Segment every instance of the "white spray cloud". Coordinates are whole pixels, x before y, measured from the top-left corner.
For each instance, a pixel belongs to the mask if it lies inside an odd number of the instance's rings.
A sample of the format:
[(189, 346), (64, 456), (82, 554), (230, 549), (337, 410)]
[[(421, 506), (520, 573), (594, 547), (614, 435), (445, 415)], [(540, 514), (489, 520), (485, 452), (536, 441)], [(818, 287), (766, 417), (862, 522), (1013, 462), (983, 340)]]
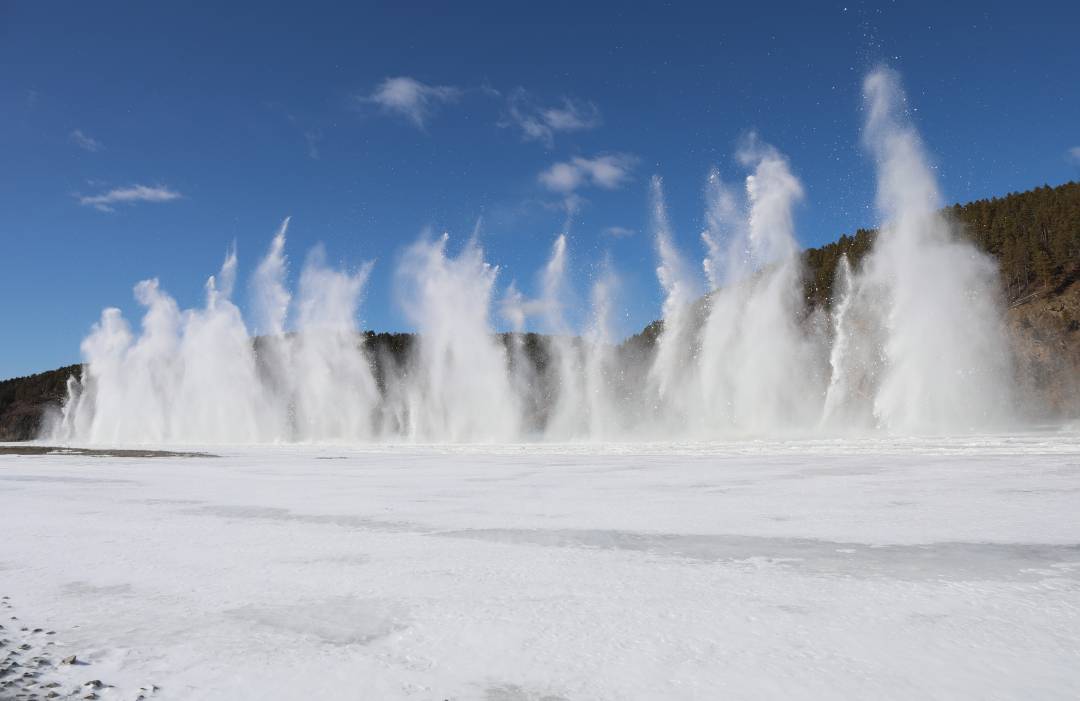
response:
[(710, 174), (706, 191), (706, 229), (702, 236), (709, 253), (703, 265), (712, 290), (706, 301), (700, 339), (699, 374), (685, 394), (700, 401), (693, 414), (704, 418), (703, 430), (715, 429), (742, 434), (782, 433), (795, 431), (817, 417), (820, 407), (820, 370), (809, 336), (799, 325), (802, 278), (792, 210), (802, 197), (802, 186), (791, 172), (786, 159), (777, 150), (753, 136), (739, 149), (737, 161), (752, 171), (746, 176), (742, 195), (724, 183), (715, 170)]
[(793, 206), (803, 198), (804, 194), (801, 184), (791, 172), (789, 163), (776, 149), (759, 141), (753, 134), (750, 141), (739, 151), (738, 158), (743, 165), (754, 167), (754, 172), (746, 178), (747, 195), (751, 203), (749, 222), (749, 248), (754, 268), (790, 258), (799, 248), (794, 235)]
[(635, 235), (635, 230), (626, 227), (618, 226), (610, 226), (605, 228), (602, 233), (606, 236), (618, 239), (619, 238), (627, 238)]
[(679, 423), (685, 420), (686, 406), (679, 400), (688, 383), (688, 374), (693, 366), (691, 359), (696, 353), (694, 336), (696, 331), (694, 303), (701, 296), (701, 287), (674, 241), (664, 199), (662, 180), (655, 175), (650, 183), (652, 221), (659, 264), (656, 270), (659, 283), (665, 295), (663, 305), (663, 329), (656, 342), (655, 356), (649, 372), (650, 387), (658, 402), (657, 407), (661, 415), (658, 420)]
[(267, 254), (257, 267), (252, 282), (257, 323), (256, 332), (270, 336), (280, 336), (285, 332), (287, 312), (292, 298), (285, 281), (288, 263), (284, 252), (286, 235), (290, 219), (286, 216), (273, 238)]
[[(867, 432), (907, 433), (984, 430), (1010, 420), (1011, 373), (993, 262), (957, 237), (939, 211), (941, 199), (918, 134), (903, 113), (904, 100), (896, 74), (881, 69), (867, 76), (865, 141), (878, 169), (877, 204), (884, 220), (873, 249), (858, 267), (840, 260), (830, 310), (807, 310), (794, 214), (804, 191), (783, 154), (753, 138), (736, 159), (748, 170), (742, 188), (727, 186), (714, 170), (705, 187), (704, 271), (709, 290), (676, 244), (658, 177), (651, 184), (658, 280), (664, 296), (662, 325), (654, 344), (615, 345), (611, 330), (617, 281), (608, 262), (591, 286), (589, 321), (580, 329), (571, 324), (570, 243), (565, 234), (556, 237), (531, 299), (512, 284), (498, 296), (498, 268), (487, 262), (475, 236), (455, 255), (448, 252), (448, 237), (424, 237), (406, 250), (396, 272), (399, 301), (418, 333), (407, 352), (387, 363), (385, 348), (374, 359), (360, 328), (360, 307), (371, 264), (351, 269), (331, 267), (319, 247), (306, 258), (294, 295), (287, 282), (286, 219), (251, 278), (256, 340), (231, 299), (238, 267), (235, 249), (229, 250), (219, 272), (207, 280), (205, 306), (183, 311), (153, 278), (137, 284), (134, 295), (145, 310), (140, 329), (134, 332), (117, 309), (106, 309), (81, 347), (87, 364), (81, 381), (74, 379), (53, 439), (89, 443), (178, 443), (383, 440), (476, 441), (702, 438)], [(631, 161), (607, 156), (570, 159), (545, 172), (544, 186), (569, 198), (585, 187), (619, 187), (628, 180)], [(499, 336), (490, 317), (497, 311), (520, 333), (531, 319), (539, 319), (548, 336)]]
[(949, 222), (938, 212), (942, 199), (917, 132), (905, 116), (905, 98), (896, 72), (880, 68), (867, 75), (863, 87), (867, 118), (863, 138), (876, 163), (878, 180), (877, 205), (885, 221), (860, 280), (882, 317), (884, 370), (873, 404), (878, 423), (887, 430), (908, 433), (981, 429), (1007, 419), (1009, 413), (1011, 374), (994, 262), (967, 243), (958, 240)]
[(715, 167), (708, 175), (705, 194), (706, 208), (705, 214), (706, 228), (700, 236), (708, 252), (703, 264), (710, 291), (718, 289), (723, 285), (735, 282), (743, 271), (749, 258), (747, 239), (746, 213), (733, 188), (724, 183)]
[(508, 440), (519, 434), (521, 412), (510, 381), (508, 358), (504, 347), (494, 338), (489, 316), (498, 268), (488, 264), (475, 240), (469, 241), (456, 258), (447, 254), (448, 235), (432, 240), (421, 240), (408, 249), (397, 273), (402, 292), (402, 305), (419, 333), (419, 347), (410, 370), (411, 380), (403, 392), (405, 408), (395, 413), (408, 418), (402, 433), (413, 438), (477, 441)]
[(93, 443), (140, 443), (259, 442), (285, 440), (352, 441), (370, 439), (375, 433), (374, 415), (378, 393), (367, 357), (361, 347), (357, 317), (361, 294), (370, 270), (369, 263), (352, 272), (329, 268), (319, 248), (311, 253), (301, 273), (295, 315), (298, 333), (283, 333), (292, 298), (285, 287), (284, 223), (257, 271), (254, 283), (257, 298), (265, 305), (266, 327), (272, 332), (255, 343), (237, 308), (230, 299), (238, 264), (234, 248), (229, 250), (219, 273), (207, 280), (205, 307), (182, 311), (154, 278), (135, 285), (135, 297), (145, 310), (139, 335), (134, 335), (117, 309), (107, 309), (82, 346), (87, 363), (82, 381), (69, 384), (70, 396), (56, 431), (57, 438)]

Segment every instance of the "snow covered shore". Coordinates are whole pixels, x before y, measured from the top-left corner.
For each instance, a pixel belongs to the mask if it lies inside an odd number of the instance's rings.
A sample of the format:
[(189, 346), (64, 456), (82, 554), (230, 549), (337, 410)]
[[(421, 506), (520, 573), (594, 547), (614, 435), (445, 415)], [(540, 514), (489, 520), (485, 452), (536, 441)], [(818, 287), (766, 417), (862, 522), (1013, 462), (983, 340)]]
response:
[(201, 448), (217, 456), (0, 455), (0, 589), (24, 619), (56, 634), (56, 646), (87, 665), (49, 664), (36, 680), (68, 695), (92, 678), (112, 684), (94, 692), (101, 699), (133, 699), (154, 683), (153, 699), (494, 699), (921, 698), (1076, 698), (1080, 693), (1080, 439), (1074, 434), (1032, 434), (981, 439), (573, 447), (548, 445)]

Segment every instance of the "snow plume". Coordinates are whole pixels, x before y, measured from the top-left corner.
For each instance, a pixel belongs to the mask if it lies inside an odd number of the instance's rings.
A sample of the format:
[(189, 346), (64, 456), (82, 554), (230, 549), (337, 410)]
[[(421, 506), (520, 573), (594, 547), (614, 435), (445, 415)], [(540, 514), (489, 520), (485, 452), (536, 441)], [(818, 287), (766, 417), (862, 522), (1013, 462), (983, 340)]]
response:
[(664, 199), (662, 181), (657, 175), (651, 181), (652, 221), (659, 264), (656, 273), (664, 295), (663, 310), (663, 327), (656, 341), (655, 357), (649, 372), (650, 392), (657, 423), (683, 423), (694, 409), (687, 400), (692, 378), (691, 373), (697, 353), (696, 343), (697, 313), (695, 305), (701, 294), (700, 286), (675, 243)]
[(861, 285), (880, 318), (884, 337), (882, 376), (874, 396), (873, 411), (878, 424), (886, 430), (904, 433), (985, 429), (1008, 419), (1010, 400), (1010, 366), (994, 262), (967, 243), (958, 240), (950, 223), (939, 212), (942, 200), (918, 134), (905, 116), (906, 100), (894, 71), (878, 68), (867, 77), (863, 87), (867, 118), (864, 135), (866, 145), (876, 162), (878, 181), (877, 204), (884, 221), (874, 248), (862, 271)]
[[(512, 283), (503, 302), (503, 316), (512, 322), (515, 333), (510, 341), (514, 385), (525, 406), (527, 431), (538, 432), (549, 440), (591, 440), (614, 435), (619, 423), (614, 399), (615, 343), (611, 329), (612, 301), (618, 283), (609, 261), (605, 262), (592, 287), (591, 300), (592, 314), (583, 332), (576, 334), (569, 320), (568, 247), (566, 235), (558, 235), (553, 244), (550, 258), (540, 273), (540, 298), (528, 300)], [(542, 354), (544, 370), (541, 374), (529, 356), (521, 332), (528, 317), (538, 317), (546, 334), (532, 351)]]
[[(313, 250), (301, 271), (298, 294), (295, 300), (286, 285), (287, 260), (284, 254), (285, 239), (288, 223), (287, 219), (273, 239), (267, 254), (256, 269), (253, 290), (263, 333), (258, 350), (267, 391), (274, 397), (277, 414), (271, 430), (285, 440), (347, 440), (369, 438), (373, 433), (372, 416), (375, 409), (377, 392), (369, 360), (362, 354), (357, 320), (361, 294), (371, 266), (367, 263), (354, 272), (333, 269), (327, 266), (321, 246)], [(287, 333), (290, 312), (300, 332)]]
[(624, 420), (621, 409), (627, 402), (618, 399), (616, 392), (621, 371), (615, 352), (616, 345), (612, 328), (615, 298), (618, 292), (618, 279), (608, 259), (603, 262), (601, 270), (593, 285), (591, 293), (591, 318), (583, 339), (583, 371), (584, 437), (595, 440), (619, 438), (624, 436)]
[(820, 409), (818, 384), (821, 374), (810, 337), (800, 325), (802, 275), (794, 226), (793, 209), (803, 195), (802, 187), (779, 151), (753, 138), (739, 153), (740, 164), (752, 169), (745, 179), (745, 197), (741, 206), (734, 192), (721, 182), (716, 171), (710, 175), (706, 206), (708, 227), (703, 236), (710, 253), (704, 265), (714, 290), (708, 296), (700, 343), (700, 379), (694, 384), (702, 399), (698, 415), (702, 430), (757, 434), (798, 430)]
[(294, 440), (351, 440), (371, 437), (376, 388), (369, 364), (360, 349), (355, 317), (369, 265), (352, 274), (328, 268), (319, 249), (312, 254), (303, 268), (295, 314), (301, 333), (285, 333), (292, 299), (284, 283), (287, 265), (284, 253), (286, 220), (255, 273), (253, 287), (265, 335), (254, 344), (240, 312), (230, 299), (238, 265), (235, 250), (228, 254), (220, 273), (207, 281), (205, 308), (181, 312), (173, 298), (162, 290), (157, 280), (141, 281), (135, 288), (136, 299), (146, 310), (137, 339), (117, 309), (107, 309), (82, 346), (87, 363), (82, 384), (74, 382), (58, 428), (58, 437), (90, 443), (210, 443)]
[[(142, 281), (135, 288), (136, 299), (145, 309), (141, 332), (136, 338), (118, 309), (106, 309), (81, 347), (87, 362), (82, 383), (71, 383), (71, 395), (57, 429), (59, 437), (91, 443), (249, 442), (274, 439), (272, 434), (263, 431), (266, 406), (257, 377), (250, 337), (237, 308), (228, 298), (228, 282), (219, 289), (213, 276), (208, 282), (205, 308), (181, 312), (173, 299), (161, 289), (157, 279)], [(218, 279), (230, 280), (235, 269), (235, 255), (228, 256)]]
[(327, 267), (322, 247), (318, 247), (309, 256), (300, 277), (297, 310), (297, 327), (303, 331), (292, 336), (293, 417), (295, 434), (314, 440), (349, 440), (370, 438), (375, 430), (371, 420), (379, 397), (370, 363), (361, 350), (358, 323), (360, 298), (371, 268), (370, 262), (353, 272)]
[(544, 340), (548, 366), (547, 386), (551, 395), (551, 405), (545, 428), (545, 436), (552, 440), (594, 439), (609, 435), (615, 430), (612, 407), (613, 401), (610, 384), (614, 345), (610, 332), (610, 306), (615, 284), (613, 275), (608, 264), (594, 283), (592, 291), (592, 318), (582, 337), (576, 336), (566, 317), (568, 304), (567, 266), (568, 260), (566, 235), (559, 235), (553, 244), (551, 256), (542, 274), (542, 302), (548, 334)]
[(566, 299), (567, 249), (566, 235), (558, 235), (552, 247), (551, 256), (542, 273), (542, 303), (548, 335), (545, 340), (546, 350), (550, 360), (548, 381), (554, 395), (545, 433), (552, 437), (562, 439), (575, 437), (575, 433), (584, 429), (586, 421), (582, 381), (583, 365), (582, 349), (576, 338), (572, 337), (565, 316)]
[(873, 390), (877, 385), (881, 367), (880, 350), (882, 335), (882, 323), (875, 309), (880, 303), (879, 298), (861, 278), (857, 279), (846, 254), (842, 254), (837, 266), (832, 287), (831, 343), (828, 362), (829, 379), (825, 395), (820, 428), (831, 433), (864, 433), (872, 429), (875, 421), (873, 413)]
[(743, 270), (748, 251), (737, 249), (745, 244), (745, 224), (736, 193), (722, 181), (718, 170), (714, 168), (708, 176), (705, 196), (706, 204), (706, 228), (701, 237), (708, 252), (703, 264), (710, 292), (736, 280)]
[[(204, 307), (183, 311), (153, 278), (139, 283), (134, 293), (144, 312), (140, 330), (133, 330), (117, 309), (106, 309), (81, 347), (86, 361), (82, 379), (69, 381), (69, 397), (51, 431), (53, 440), (83, 443), (353, 442), (375, 440), (498, 442), (539, 439), (556, 441), (959, 432), (991, 429), (1010, 421), (1012, 377), (993, 262), (959, 239), (939, 210), (942, 200), (919, 137), (906, 115), (897, 75), (883, 68), (865, 78), (865, 144), (877, 167), (877, 206), (883, 222), (873, 248), (861, 262), (840, 258), (828, 308), (809, 310), (794, 224), (804, 190), (784, 154), (755, 136), (746, 139), (734, 159), (744, 171), (743, 184), (726, 184), (714, 170), (705, 186), (704, 260), (690, 264), (675, 240), (659, 176), (651, 182), (651, 212), (663, 322), (629, 343), (618, 344), (612, 328), (618, 281), (608, 262), (592, 277), (588, 314), (574, 308), (571, 241), (557, 235), (529, 296), (514, 283), (499, 291), (499, 269), (486, 260), (476, 234), (455, 252), (446, 236), (424, 236), (406, 250), (396, 271), (398, 301), (418, 335), (390, 349), (363, 336), (359, 319), (370, 263), (350, 270), (329, 265), (321, 248), (311, 251), (291, 288), (284, 221), (251, 278), (253, 336), (231, 297), (237, 274), (236, 250), (229, 251), (219, 272), (207, 281)], [(569, 196), (585, 186), (617, 188), (628, 180), (630, 160), (576, 158), (554, 166), (540, 177), (546, 188)], [(491, 316), (498, 313), (513, 333), (501, 335)]]
[(746, 177), (746, 192), (751, 205), (748, 229), (749, 242), (748, 249), (753, 267), (758, 267), (788, 261), (799, 251), (794, 231), (793, 206), (805, 196), (801, 184), (791, 172), (787, 160), (773, 147), (760, 143), (756, 135), (751, 135), (749, 142), (739, 151), (738, 158), (742, 165), (753, 168), (753, 173)]
[(259, 333), (273, 337), (279, 336), (284, 333), (286, 317), (291, 299), (291, 295), (286, 287), (287, 261), (284, 251), (285, 247), (285, 238), (290, 220), (286, 217), (273, 238), (268, 252), (257, 268), (252, 282), (258, 323), (257, 329)]
[(507, 352), (494, 334), (489, 315), (498, 268), (487, 264), (476, 240), (470, 240), (456, 258), (447, 254), (448, 234), (433, 240), (421, 240), (410, 247), (398, 272), (402, 287), (404, 309), (419, 333), (418, 349), (410, 368), (411, 379), (404, 393), (406, 425), (401, 428), (404, 435), (414, 439), (466, 441), (496, 441), (513, 439), (519, 435), (521, 410), (510, 381)]

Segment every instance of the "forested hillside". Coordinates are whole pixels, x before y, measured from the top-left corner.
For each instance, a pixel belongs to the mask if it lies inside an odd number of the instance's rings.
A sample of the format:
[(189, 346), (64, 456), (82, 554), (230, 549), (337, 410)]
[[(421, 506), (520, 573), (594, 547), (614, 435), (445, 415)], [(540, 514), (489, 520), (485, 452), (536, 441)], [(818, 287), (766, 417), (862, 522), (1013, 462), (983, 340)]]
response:
[[(981, 249), (998, 259), (1006, 299), (1011, 304), (1045, 288), (1071, 281), (1080, 262), (1080, 183), (1072, 182), (1056, 187), (1043, 186), (1030, 191), (953, 206), (944, 211), (959, 227), (959, 231)], [(855, 266), (870, 249), (877, 232), (873, 230), (859, 230), (853, 235), (843, 235), (836, 242), (806, 251), (807, 298), (813, 305), (826, 306), (831, 302), (831, 287), (840, 256), (846, 253), (851, 263)]]
[[(1010, 307), (1007, 318), (1021, 373), (1030, 381), (1024, 391), (1044, 404), (1052, 415), (1074, 415), (1080, 411), (1080, 183), (1071, 182), (1055, 187), (1044, 186), (1030, 191), (953, 206), (944, 212), (957, 224), (960, 233), (999, 261), (1004, 297)], [(59, 405), (64, 396), (67, 378), (81, 369), (75, 365), (43, 373), (0, 382), (0, 441), (25, 440), (36, 436), (46, 407)], [(835, 269), (844, 253), (855, 266), (871, 248), (877, 231), (860, 229), (852, 235), (843, 235), (835, 242), (804, 252), (807, 307), (829, 308)], [(361, 342), (373, 359), (377, 381), (382, 386), (387, 372), (401, 371), (415, 339), (409, 334), (378, 334), (367, 332)], [(632, 353), (648, 352), (663, 327), (658, 320), (624, 342), (620, 351)], [(521, 343), (527, 357), (540, 371), (548, 359), (540, 336), (528, 333)], [(511, 336), (503, 333), (503, 340), (509, 348)], [(546, 397), (533, 398), (541, 404)]]

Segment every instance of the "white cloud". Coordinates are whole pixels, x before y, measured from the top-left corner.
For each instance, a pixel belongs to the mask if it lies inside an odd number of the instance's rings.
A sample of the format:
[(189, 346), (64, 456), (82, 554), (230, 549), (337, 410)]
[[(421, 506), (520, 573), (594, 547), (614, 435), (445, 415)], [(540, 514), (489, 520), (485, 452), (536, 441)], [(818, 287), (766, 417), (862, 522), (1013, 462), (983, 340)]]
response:
[(378, 105), (385, 112), (405, 117), (419, 129), (424, 129), (427, 119), (432, 115), (439, 105), (454, 101), (461, 97), (462, 92), (459, 88), (451, 86), (433, 86), (422, 83), (411, 77), (402, 76), (384, 79), (370, 95), (358, 98), (358, 102)]
[(586, 177), (583, 171), (570, 162), (563, 162), (554, 164), (539, 175), (540, 182), (550, 190), (564, 192), (571, 192), (579, 187)]
[(555, 133), (591, 129), (600, 125), (601, 119), (599, 110), (594, 103), (563, 97), (561, 105), (553, 107), (539, 107), (528, 92), (520, 87), (511, 93), (507, 101), (507, 117), (499, 126), (514, 126), (521, 130), (524, 140), (529, 141), (539, 141), (549, 148), (553, 146)]
[(152, 202), (157, 203), (170, 201), (182, 198), (181, 194), (164, 186), (156, 186), (135, 185), (127, 187), (116, 188), (105, 193), (91, 196), (76, 195), (80, 205), (91, 206), (100, 211), (113, 211), (113, 204), (134, 204), (140, 202)]
[(631, 229), (619, 226), (611, 226), (602, 231), (606, 235), (615, 238), (623, 238), (633, 236), (636, 232)]
[(68, 135), (71, 141), (81, 148), (89, 152), (98, 152), (104, 149), (103, 143), (87, 135), (80, 129), (75, 129)]
[(1077, 165), (1080, 165), (1080, 146), (1076, 146), (1068, 149), (1067, 154), (1068, 160)]
[(568, 161), (556, 163), (540, 173), (538, 179), (545, 188), (563, 196), (559, 206), (566, 211), (568, 219), (565, 227), (569, 228), (569, 220), (588, 202), (575, 191), (590, 186), (610, 190), (617, 189), (630, 179), (633, 166), (636, 162), (636, 158), (627, 154), (607, 154), (592, 158), (574, 157)]
[(568, 194), (582, 187), (590, 185), (610, 190), (616, 189), (630, 179), (630, 173), (636, 159), (626, 154), (611, 154), (598, 156), (594, 158), (575, 157), (568, 161), (554, 164), (538, 176), (541, 183), (550, 191)]

